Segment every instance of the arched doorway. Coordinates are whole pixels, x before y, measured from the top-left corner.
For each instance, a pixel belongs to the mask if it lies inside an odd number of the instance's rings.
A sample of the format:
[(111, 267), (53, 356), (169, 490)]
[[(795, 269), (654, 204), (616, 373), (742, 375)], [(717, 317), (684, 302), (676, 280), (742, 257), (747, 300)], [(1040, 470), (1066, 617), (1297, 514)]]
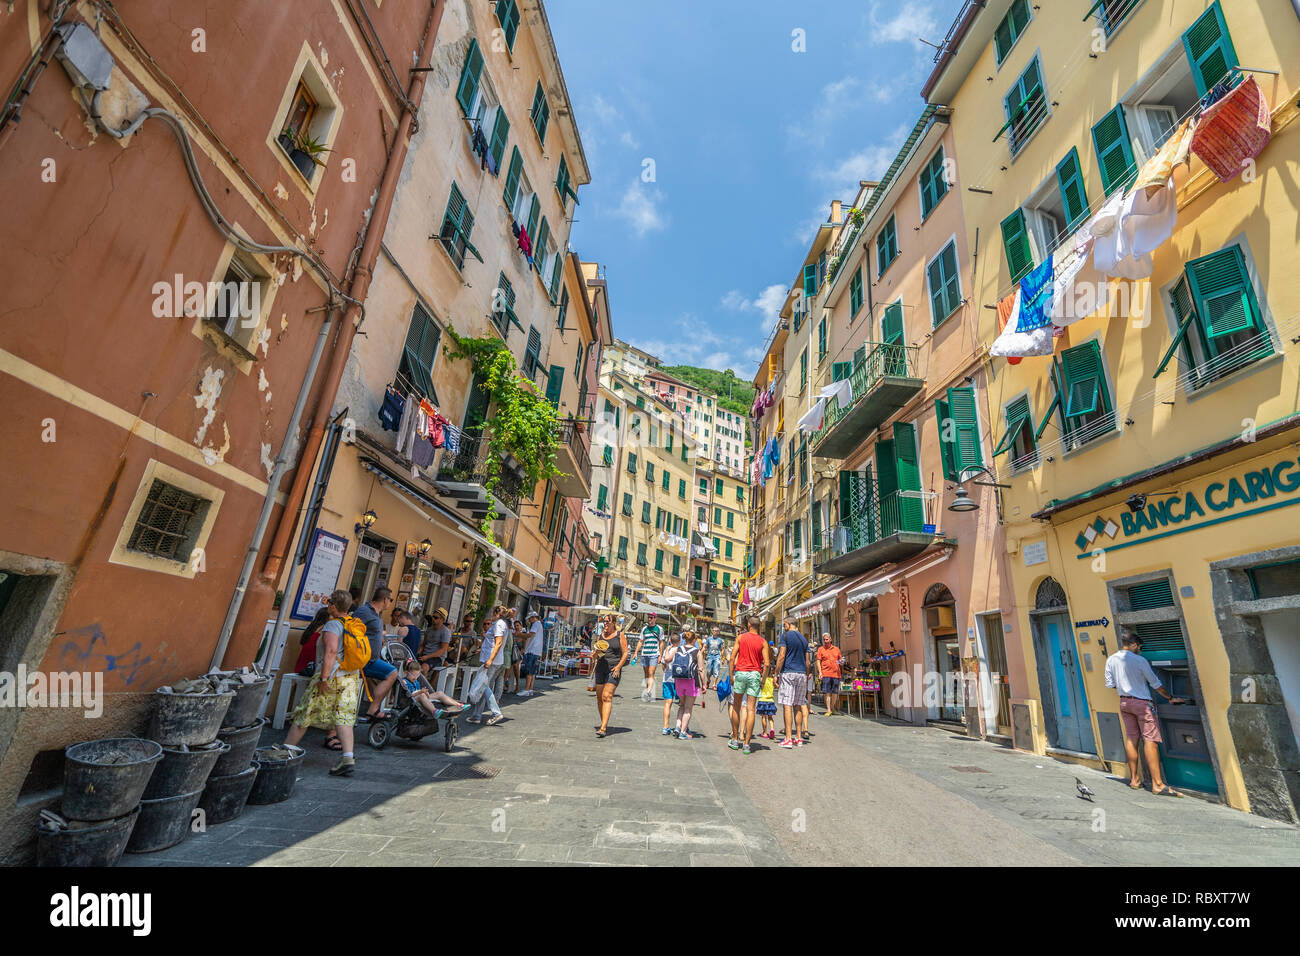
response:
[(1091, 755), (1097, 754), (1085, 688), (1070, 620), (1066, 593), (1058, 582), (1049, 576), (1039, 583), (1034, 596), (1034, 606), (1030, 614), (1046, 734), (1049, 747)]
[(929, 639), (932, 645), (934, 668), (938, 676), (940, 693), (937, 716), (940, 720), (960, 721), (964, 714), (964, 696), (959, 635), (956, 624), (955, 598), (943, 584), (935, 584), (926, 593), (923, 609)]

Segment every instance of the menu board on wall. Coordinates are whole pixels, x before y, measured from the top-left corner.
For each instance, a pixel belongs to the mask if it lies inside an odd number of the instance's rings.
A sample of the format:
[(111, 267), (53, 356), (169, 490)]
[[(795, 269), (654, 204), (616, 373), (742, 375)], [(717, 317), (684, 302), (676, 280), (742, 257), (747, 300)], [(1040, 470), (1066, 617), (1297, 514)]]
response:
[(347, 547), (346, 539), (317, 528), (307, 559), (291, 615), (294, 619), (310, 621), (337, 587)]

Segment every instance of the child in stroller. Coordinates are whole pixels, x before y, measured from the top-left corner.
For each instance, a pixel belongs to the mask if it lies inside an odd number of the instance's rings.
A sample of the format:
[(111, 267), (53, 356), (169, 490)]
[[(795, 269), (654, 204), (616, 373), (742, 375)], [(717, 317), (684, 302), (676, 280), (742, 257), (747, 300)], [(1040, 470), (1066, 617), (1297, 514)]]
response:
[[(465, 709), (465, 705), (434, 689), (422, 674), (419, 662), (410, 652), (409, 648), (401, 641), (385, 642), (381, 654), (398, 668), (401, 676), (394, 686), (390, 716), (370, 723), (368, 741), (375, 749), (382, 749), (394, 735), (412, 741), (443, 731), (445, 752), (451, 752), (459, 729), (454, 718)], [(440, 728), (439, 717), (444, 721)]]

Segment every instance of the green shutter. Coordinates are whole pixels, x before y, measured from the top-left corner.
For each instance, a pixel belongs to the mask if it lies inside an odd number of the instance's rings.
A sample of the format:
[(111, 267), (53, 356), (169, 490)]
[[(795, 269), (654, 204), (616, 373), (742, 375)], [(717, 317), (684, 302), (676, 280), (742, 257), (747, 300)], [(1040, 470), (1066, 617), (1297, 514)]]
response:
[(903, 308), (901, 302), (896, 302), (887, 306), (882, 317), (882, 343), (889, 345), (902, 345), (904, 341)]
[(860, 266), (855, 272), (850, 283), (850, 315), (849, 320), (851, 322), (861, 308), (863, 300), (863, 282), (861, 268)]
[(947, 192), (947, 184), (944, 172), (944, 155), (941, 148), (929, 162), (922, 172), (920, 179), (920, 186), (923, 220), (927, 217)]
[(1031, 423), (1031, 412), (1028, 396), (1022, 396), (1007, 405), (1005, 411), (1006, 429), (1001, 440), (992, 452), (992, 457), (997, 457), (1012, 450), (1018, 433), (1027, 423)]
[(656, 549), (655, 556), (654, 569), (657, 571), (663, 571), (663, 565), (664, 551), (661, 549)]
[(851, 362), (837, 362), (832, 364), (832, 381), (837, 382), (849, 378), (853, 367)]
[(478, 87), (484, 60), (476, 38), (471, 43), (465, 59), (457, 90), (457, 100), (464, 114), (468, 117), (470, 113)]
[(1034, 268), (1034, 260), (1027, 229), (1023, 209), (1019, 209), (1002, 221), (1001, 230), (1007, 262), (1012, 282), (1017, 282)]
[(1170, 583), (1168, 578), (1138, 584), (1131, 586), (1127, 589), (1131, 611), (1144, 611), (1173, 606), (1174, 602)]
[(1099, 410), (1110, 411), (1110, 402), (1104, 378), (1100, 346), (1098, 340), (1092, 340), (1077, 347), (1065, 350), (1061, 356), (1064, 390), (1063, 394), (1064, 412), (1067, 420), (1090, 414)]
[(504, 109), (499, 107), (493, 129), (489, 150), (493, 158), (495, 167), (499, 170), (507, 140), (510, 124)]
[(1123, 105), (1119, 104), (1092, 127), (1092, 137), (1098, 160), (1105, 193), (1109, 195), (1116, 189), (1127, 186), (1136, 176), (1137, 170)]
[[(898, 478), (898, 471), (895, 453), (895, 442), (891, 439), (877, 441), (875, 451), (875, 469), (880, 519), (880, 533), (883, 538), (899, 532), (900, 528), (900, 516), (897, 504)], [(855, 516), (858, 528), (863, 524), (863, 516)]]
[(549, 105), (546, 99), (540, 80), (536, 86), (534, 98), (530, 111), (530, 116), (540, 141), (544, 144), (546, 130), (549, 118)]
[(671, 475), (668, 469), (664, 468), (662, 474), (662, 489), (666, 491), (670, 490), (671, 479)]
[(608, 494), (608, 488), (604, 484), (600, 484), (598, 490), (597, 509), (601, 511), (605, 511), (607, 506)]
[(818, 330), (818, 356), (819, 360), (824, 357), (827, 351), (827, 328), (826, 319), (822, 318), (819, 323)]
[(1211, 340), (1243, 331), (1263, 329), (1240, 247), (1234, 246), (1188, 263), (1186, 268), (1191, 294), (1207, 338)]
[(674, 555), (673, 558), (672, 573), (674, 577), (680, 576), (680, 565), (681, 559), (679, 555)]
[(1224, 19), (1220, 3), (1216, 0), (1181, 37), (1199, 95), (1203, 96), (1227, 75), (1231, 68), (1238, 65), (1236, 53)]
[(1058, 165), (1056, 169), (1057, 178), (1067, 223), (1065, 228), (1068, 234), (1080, 226), (1090, 210), (1076, 147)]
[(565, 200), (565, 193), (569, 191), (569, 182), (570, 176), (565, 157), (561, 155), (557, 174), (556, 187), (561, 196), (562, 204)]
[(535, 260), (541, 255), (542, 251), (535, 239), (537, 235), (536, 230), (538, 220), (540, 213), (540, 204), (537, 195), (533, 194), (530, 209), (526, 225), (526, 229), (530, 238), (534, 240), (532, 246)]
[(556, 365), (550, 367), (548, 382), (546, 390), (546, 399), (550, 402), (558, 409), (565, 370), (564, 366)]
[[(685, 479), (679, 479), (679, 497), (685, 500), (686, 496), (686, 483)], [(685, 446), (683, 444), (683, 450), (685, 450)]]
[(958, 476), (966, 469), (982, 467), (983, 463), (976, 408), (975, 392), (972, 386), (948, 388), (948, 406), (955, 428), (954, 462)]
[(931, 262), (927, 269), (932, 310), (933, 323), (936, 327), (957, 309), (961, 302), (959, 277), (957, 271), (955, 243), (950, 242), (936, 259)]
[(955, 431), (953, 440), (946, 438), (950, 431), (951, 410), (949, 401), (947, 397), (936, 399), (935, 404), (939, 433), (942, 473), (947, 480), (957, 480), (958, 467), (956, 461), (956, 450)]
[[(921, 491), (920, 465), (914, 424), (900, 422), (895, 424), (893, 441), (897, 465), (896, 471), (899, 491)], [(901, 521), (899, 530), (919, 532), (923, 523), (922, 502), (919, 497), (899, 497), (898, 510)]]
[(620, 536), (617, 553), (618, 560), (626, 560), (627, 556), (627, 547), (628, 539), (624, 536)]
[(650, 513), (651, 505), (649, 501), (643, 502), (642, 515), (641, 519), (643, 523), (650, 524)]
[(1019, 37), (1024, 31), (1029, 19), (1028, 0), (1014, 0), (1013, 4), (996, 29), (994, 39), (996, 62), (1000, 66), (1009, 51)]
[(513, 149), (503, 193), (503, 198), (508, 210), (513, 210), (517, 196), (522, 168), (522, 158), (517, 145)]
[(1171, 299), (1178, 325), (1169, 347), (1158, 364), (1152, 377), (1156, 378), (1163, 372), (1179, 346), (1185, 343), (1187, 333), (1197, 316), (1192, 306), (1187, 277), (1185, 275), (1180, 278), (1171, 291)]
[(508, 48), (512, 53), (521, 17), (516, 0), (498, 0), (495, 6), (496, 16), (501, 25)]
[[(533, 246), (534, 258), (534, 266), (540, 276), (542, 265), (542, 259), (545, 255), (546, 243), (549, 237), (549, 225), (545, 216), (542, 215), (539, 230), (536, 234)], [(533, 236), (531, 228), (528, 233)]]

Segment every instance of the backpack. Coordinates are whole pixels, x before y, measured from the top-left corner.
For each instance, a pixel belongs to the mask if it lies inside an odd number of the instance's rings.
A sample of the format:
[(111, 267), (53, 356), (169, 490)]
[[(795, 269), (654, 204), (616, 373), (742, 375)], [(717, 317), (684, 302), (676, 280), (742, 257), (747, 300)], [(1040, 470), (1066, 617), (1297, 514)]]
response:
[(697, 655), (698, 647), (688, 651), (685, 646), (679, 646), (672, 661), (671, 671), (673, 679), (695, 680), (698, 668)]
[(340, 640), (341, 661), (339, 671), (359, 671), (369, 662), (371, 655), (371, 647), (364, 622), (353, 614), (342, 618), (344, 632)]

